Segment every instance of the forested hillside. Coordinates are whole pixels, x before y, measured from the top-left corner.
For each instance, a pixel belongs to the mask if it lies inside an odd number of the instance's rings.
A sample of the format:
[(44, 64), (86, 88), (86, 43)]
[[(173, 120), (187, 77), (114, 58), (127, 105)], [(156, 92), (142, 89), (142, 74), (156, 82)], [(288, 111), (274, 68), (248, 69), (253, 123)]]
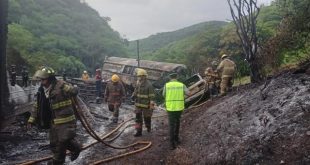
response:
[[(183, 39), (193, 36), (205, 31), (206, 29), (216, 27), (220, 27), (228, 23), (220, 21), (211, 21), (209, 22), (205, 22), (197, 24), (178, 30), (170, 32), (164, 32), (155, 34), (150, 36), (150, 37), (143, 39), (140, 40), (140, 51), (143, 52), (152, 52), (157, 50), (173, 42), (182, 40)], [(133, 41), (129, 42), (129, 48), (131, 55), (135, 55), (137, 52), (137, 46), (136, 41)]]
[[(219, 56), (224, 53), (230, 54), (237, 63), (240, 76), (249, 75), (248, 66), (244, 60), (244, 55), (239, 38), (236, 33), (235, 25), (232, 23), (218, 22), (210, 21), (212, 22), (202, 23), (173, 32), (162, 33), (140, 40), (140, 57), (143, 59), (149, 59), (159, 61), (165, 61), (185, 64), (194, 72), (201, 72), (215, 60), (219, 60)], [(289, 64), (295, 63), (299, 60), (307, 58), (309, 54), (309, 2), (305, 0), (295, 2), (288, 0), (278, 0), (273, 2), (270, 6), (262, 6), (257, 21), (257, 27), (260, 58), (261, 58), (265, 72), (271, 72), (270, 68), (279, 67)], [(131, 40), (130, 47), (132, 57), (136, 57), (136, 42)], [(182, 33), (184, 31), (189, 33)]]
[(97, 66), (100, 66), (102, 61), (106, 55), (111, 56), (126, 56), (127, 52), (124, 48), (123, 41), (118, 33), (112, 29), (104, 18), (100, 17), (97, 12), (86, 4), (82, 3), (78, 0), (9, 0), (9, 22), (8, 45), (8, 64), (27, 65), (32, 71), (41, 65), (47, 65), (53, 67), (58, 71), (65, 70), (77, 73), (87, 68), (91, 71)]
[[(100, 66), (105, 56), (119, 56), (124, 57), (129, 56), (135, 58), (137, 53), (136, 41), (131, 41), (126, 49), (127, 42), (120, 37), (119, 33), (113, 30), (108, 24), (106, 19), (100, 17), (98, 13), (86, 4), (76, 0), (9, 0), (9, 22), (8, 45), (8, 64), (26, 65), (33, 71), (41, 65), (47, 65), (52, 67), (59, 71), (65, 70), (68, 72), (80, 73), (82, 69), (87, 69), (92, 72), (96, 66)], [(248, 75), (248, 66), (244, 60), (244, 54), (233, 22), (211, 21), (198, 24), (175, 31), (159, 33), (140, 40), (140, 57), (144, 59), (180, 63), (186, 64), (190, 68), (193, 73), (201, 72), (215, 60), (219, 61), (219, 55), (226, 53), (230, 55), (237, 62), (238, 70), (238, 75), (243, 76)], [(309, 57), (309, 14), (309, 1), (303, 0), (296, 2), (292, 0), (276, 0), (269, 6), (262, 6), (260, 12), (257, 22), (258, 39), (260, 56), (263, 63), (265, 75), (276, 68), (292, 64)]]
[[(238, 65), (239, 75), (248, 75), (248, 68), (244, 61), (241, 44), (237, 35), (234, 24), (220, 21), (211, 21), (198, 24), (173, 32), (162, 33), (151, 36), (145, 39), (140, 40), (140, 54), (142, 59), (148, 59), (158, 61), (165, 61), (185, 64), (191, 69), (193, 73), (197, 72), (201, 72), (215, 60), (215, 61), (219, 62), (219, 54), (226, 53), (232, 56)], [(271, 6), (263, 7), (258, 19), (258, 30), (260, 42), (263, 43), (268, 39), (275, 34), (276, 28), (281, 21), (282, 17), (278, 8), (275, 4)], [(136, 57), (136, 42), (131, 40), (129, 48), (132, 57)]]
[[(162, 33), (140, 41), (141, 58), (153, 60), (158, 61), (163, 61), (179, 63), (183, 63), (192, 68), (194, 72), (195, 72), (209, 61), (207, 57), (213, 58), (217, 56), (221, 29), (227, 24), (226, 22), (216, 21), (212, 21), (210, 22), (202, 23), (195, 25), (173, 32)], [(154, 44), (155, 49), (151, 48)]]

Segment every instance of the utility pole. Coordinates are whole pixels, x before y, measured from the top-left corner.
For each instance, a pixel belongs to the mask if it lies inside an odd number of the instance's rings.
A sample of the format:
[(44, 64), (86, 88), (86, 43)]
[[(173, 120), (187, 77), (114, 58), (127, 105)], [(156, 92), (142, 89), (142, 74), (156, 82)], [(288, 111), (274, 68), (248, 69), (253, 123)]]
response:
[(140, 62), (139, 49), (139, 40), (137, 40), (137, 52), (138, 58), (137, 59), (138, 63), (138, 67), (140, 67)]
[[(5, 115), (8, 110), (8, 104), (9, 104), (8, 100), (9, 96), (9, 92), (7, 80), (6, 58), (6, 46), (8, 26), (7, 25), (8, 5), (8, 0), (0, 0), (0, 39), (1, 37), (0, 44), (0, 91), (0, 122), (1, 120), (2, 122), (5, 117)], [(1, 122), (0, 123), (0, 128), (2, 127)]]

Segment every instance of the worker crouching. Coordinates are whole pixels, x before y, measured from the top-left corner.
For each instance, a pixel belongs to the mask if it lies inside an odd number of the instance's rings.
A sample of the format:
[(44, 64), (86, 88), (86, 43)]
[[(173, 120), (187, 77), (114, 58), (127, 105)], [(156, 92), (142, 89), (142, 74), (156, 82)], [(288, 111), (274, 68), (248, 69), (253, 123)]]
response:
[(43, 67), (45, 68), (39, 70), (35, 73), (34, 77), (41, 80), (41, 85), (38, 90), (36, 104), (34, 104), (34, 109), (28, 121), (28, 128), (35, 124), (40, 128), (49, 129), (50, 146), (53, 153), (53, 160), (48, 164), (59, 165), (64, 164), (66, 155), (66, 150), (71, 151), (71, 161), (77, 159), (81, 150), (81, 145), (75, 140), (76, 134), (76, 120), (72, 106), (71, 97), (75, 97), (78, 93), (78, 89), (62, 80), (57, 80), (55, 77), (55, 73), (53, 69), (48, 67)]
[(206, 68), (204, 75), (205, 73), (205, 78), (207, 85), (208, 90), (210, 91), (210, 95), (212, 96), (217, 95), (219, 90), (218, 89), (218, 81), (220, 81), (220, 79), (217, 73), (218, 72), (215, 72), (211, 67), (207, 67), (209, 68)]

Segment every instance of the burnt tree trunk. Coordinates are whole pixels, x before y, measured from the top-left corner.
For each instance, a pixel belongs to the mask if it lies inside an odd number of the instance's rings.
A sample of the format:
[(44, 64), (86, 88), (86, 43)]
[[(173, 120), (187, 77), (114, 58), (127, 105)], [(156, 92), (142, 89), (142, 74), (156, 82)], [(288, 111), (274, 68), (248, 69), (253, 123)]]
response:
[(0, 0), (0, 129), (2, 126), (2, 122), (5, 116), (9, 109), (9, 102), (8, 100), (9, 96), (9, 92), (7, 80), (6, 63), (6, 51), (7, 31), (7, 26), (8, 4), (8, 0)]
[(236, 32), (241, 42), (244, 54), (245, 54), (245, 59), (249, 65), (251, 74), (251, 81), (253, 82), (257, 82), (262, 80), (261, 73), (260, 75), (261, 66), (257, 51), (258, 49), (257, 29), (256, 28), (257, 18), (260, 11), (260, 9), (257, 5), (257, 0), (227, 0), (227, 1), (229, 5), (234, 24), (235, 24), (236, 28)]

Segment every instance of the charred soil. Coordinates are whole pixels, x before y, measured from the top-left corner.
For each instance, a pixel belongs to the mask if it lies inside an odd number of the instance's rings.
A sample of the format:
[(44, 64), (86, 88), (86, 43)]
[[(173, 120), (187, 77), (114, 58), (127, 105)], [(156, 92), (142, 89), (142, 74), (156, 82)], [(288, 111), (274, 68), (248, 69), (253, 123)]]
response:
[(289, 71), (278, 75), (268, 80), (263, 84), (252, 84), (241, 87), (224, 97), (216, 98), (212, 101), (208, 101), (200, 106), (186, 110), (182, 117), (180, 138), (182, 143), (173, 151), (169, 150), (169, 143), (167, 119), (163, 119), (162, 124), (158, 129), (153, 131), (152, 136), (142, 137), (153, 142), (152, 148), (140, 154), (109, 163), (112, 164), (215, 164), (310, 164), (310, 77), (308, 72), (309, 68), (303, 71)]

